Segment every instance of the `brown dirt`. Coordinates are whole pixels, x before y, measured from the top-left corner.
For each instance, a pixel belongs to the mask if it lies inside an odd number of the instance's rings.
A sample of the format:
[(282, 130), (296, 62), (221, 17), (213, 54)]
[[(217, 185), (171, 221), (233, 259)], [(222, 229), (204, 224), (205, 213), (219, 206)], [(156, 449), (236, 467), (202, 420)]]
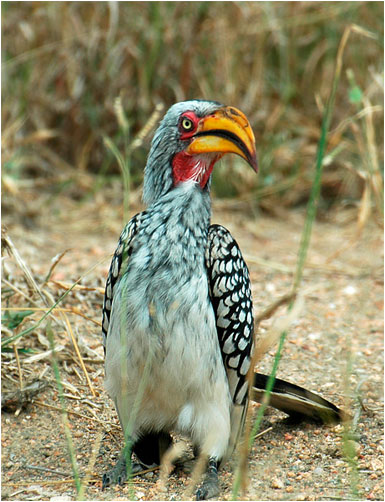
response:
[[(277, 375), (319, 393), (355, 415), (356, 429), (351, 444), (357, 452), (359, 499), (383, 500), (383, 242), (381, 229), (373, 223), (367, 224), (360, 239), (353, 244), (348, 244), (355, 234), (356, 226), (353, 212), (345, 210), (315, 224), (308, 264), (301, 289), (306, 297), (304, 307), (289, 332)], [(59, 198), (46, 208), (44, 199), (26, 193), (24, 203), (36, 209), (29, 215), (5, 214), (3, 220), (14, 243), (41, 286), (54, 256), (70, 248), (55, 268), (52, 279), (71, 284), (86, 273), (80, 284), (102, 289), (109, 264), (122, 224), (122, 219), (116, 205), (106, 203), (97, 195), (93, 201), (78, 203)], [(255, 441), (249, 457), (249, 486), (244, 498), (251, 500), (318, 500), (351, 498), (352, 473), (343, 452), (342, 427), (304, 425), (289, 427), (281, 414), (269, 408), (260, 430), (271, 429)], [(39, 376), (50, 384), (24, 411), (2, 413), (2, 500), (75, 500), (76, 496), (60, 410), (60, 403), (49, 356), (29, 363), (30, 354), (20, 354), (23, 384)], [(93, 455), (97, 454), (85, 495), (87, 500), (127, 500), (130, 496), (129, 487), (114, 487), (102, 492), (100, 480), (103, 472), (117, 457), (122, 439), (113, 405), (103, 390), (103, 355), (99, 326), (75, 313), (67, 313), (97, 396), (93, 397), (67, 331), (57, 314), (51, 324), (56, 344), (64, 347), (57, 354), (65, 392), (70, 426), (80, 473), (85, 475)], [(247, 216), (247, 205), (240, 210), (230, 204), (215, 203), (213, 220), (227, 226), (238, 241), (250, 268), (256, 313), (261, 311), (290, 290), (304, 218), (303, 210), (285, 212), (275, 219), (260, 214), (255, 217)], [(152, 472), (134, 480), (134, 498), (145, 500), (180, 500), (190, 477), (180, 472), (170, 475), (166, 493), (159, 491), (158, 472)], [(102, 297), (100, 290), (75, 289), (64, 300), (61, 307), (76, 308), (91, 319), (100, 321)], [(14, 353), (3, 354), (2, 391), (15, 390), (19, 384), (19, 374)], [(12, 258), (6, 258), (3, 277), (42, 306), (42, 301), (28, 290), (22, 274)], [(18, 342), (18, 348), (34, 348), (39, 355), (48, 350), (47, 326), (44, 322), (41, 327)], [(222, 500), (231, 500), (231, 489), (236, 461), (232, 460), (220, 473)], [(4, 285), (3, 306), (28, 308), (33, 305), (17, 293), (7, 299), (8, 286)], [(259, 366), (260, 371), (269, 372), (275, 354), (272, 349)], [(44, 288), (56, 299), (65, 290), (50, 281)], [(40, 319), (42, 312), (37, 312), (17, 329), (23, 329)], [(270, 319), (262, 324), (263, 331), (272, 323)], [(357, 403), (357, 394), (362, 399), (363, 408)], [(328, 261), (339, 249), (342, 254)], [(98, 437), (101, 441), (99, 450), (95, 451)], [(284, 308), (274, 317), (284, 314)]]

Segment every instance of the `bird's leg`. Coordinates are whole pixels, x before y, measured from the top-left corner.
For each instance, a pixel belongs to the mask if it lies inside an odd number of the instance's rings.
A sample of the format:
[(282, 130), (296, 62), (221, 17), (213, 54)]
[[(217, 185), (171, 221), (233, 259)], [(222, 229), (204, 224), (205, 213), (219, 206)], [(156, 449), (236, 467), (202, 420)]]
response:
[[(143, 435), (133, 442), (132, 438), (128, 438), (117, 462), (114, 467), (103, 475), (103, 489), (111, 485), (118, 484), (124, 484), (127, 480), (129, 476), (135, 475), (148, 468), (152, 468), (160, 465), (163, 456), (172, 443), (172, 439), (169, 433), (161, 431), (156, 433), (148, 433)], [(132, 461), (132, 455), (133, 451), (139, 462)]]
[(196, 500), (207, 500), (211, 498), (217, 497), (219, 493), (218, 466), (218, 462), (215, 458), (211, 457), (208, 462), (208, 466), (205, 478), (201, 486), (196, 493)]
[(125, 445), (114, 467), (113, 467), (103, 474), (102, 483), (102, 488), (103, 490), (109, 486), (117, 484), (122, 485), (125, 483), (130, 475), (133, 475), (144, 469), (140, 464), (136, 462), (132, 462), (131, 455), (132, 457), (132, 441), (128, 440)]

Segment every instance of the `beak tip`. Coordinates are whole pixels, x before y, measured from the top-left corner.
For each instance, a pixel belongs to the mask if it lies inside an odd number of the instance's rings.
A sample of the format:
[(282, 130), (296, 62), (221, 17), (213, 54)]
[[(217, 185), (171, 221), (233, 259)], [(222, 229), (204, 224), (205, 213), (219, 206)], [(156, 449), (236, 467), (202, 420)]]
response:
[(251, 156), (249, 160), (249, 164), (256, 173), (258, 173), (259, 168), (258, 164), (258, 160), (257, 159), (256, 154), (255, 154)]

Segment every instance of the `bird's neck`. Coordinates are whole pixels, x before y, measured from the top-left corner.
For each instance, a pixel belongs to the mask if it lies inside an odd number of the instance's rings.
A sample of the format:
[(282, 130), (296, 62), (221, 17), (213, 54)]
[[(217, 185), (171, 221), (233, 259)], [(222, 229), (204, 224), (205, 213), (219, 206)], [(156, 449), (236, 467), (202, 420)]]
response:
[(189, 180), (185, 182), (181, 182), (176, 186), (172, 188), (149, 207), (147, 212), (153, 214), (156, 218), (160, 217), (173, 233), (179, 228), (183, 232), (187, 229), (194, 234), (196, 233), (200, 234), (207, 231), (210, 224), (211, 212), (211, 205), (210, 194), (206, 187), (203, 191), (198, 182)]
[(190, 155), (183, 151), (176, 154), (167, 154), (167, 151), (162, 151), (155, 142), (155, 147), (151, 149), (148, 160), (146, 164), (143, 191), (143, 201), (149, 206), (151, 205), (168, 193), (181, 185), (183, 190), (184, 183), (193, 182), (204, 192), (209, 192), (210, 188), (210, 178), (215, 162), (222, 156), (219, 154)]

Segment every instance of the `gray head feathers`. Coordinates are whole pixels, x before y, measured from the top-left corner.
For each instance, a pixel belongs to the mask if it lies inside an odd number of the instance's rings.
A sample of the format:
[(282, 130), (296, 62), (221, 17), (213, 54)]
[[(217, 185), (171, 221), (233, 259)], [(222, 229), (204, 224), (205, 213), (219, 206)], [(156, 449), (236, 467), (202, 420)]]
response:
[(193, 111), (199, 118), (208, 115), (223, 106), (219, 103), (214, 101), (191, 100), (177, 103), (170, 107), (165, 115), (156, 131), (153, 139), (144, 174), (143, 200), (146, 205), (149, 205), (156, 201), (161, 195), (169, 191), (173, 187), (172, 166), (172, 160), (175, 154), (183, 150), (186, 146), (185, 142), (181, 141), (178, 126), (180, 115), (187, 111)]

